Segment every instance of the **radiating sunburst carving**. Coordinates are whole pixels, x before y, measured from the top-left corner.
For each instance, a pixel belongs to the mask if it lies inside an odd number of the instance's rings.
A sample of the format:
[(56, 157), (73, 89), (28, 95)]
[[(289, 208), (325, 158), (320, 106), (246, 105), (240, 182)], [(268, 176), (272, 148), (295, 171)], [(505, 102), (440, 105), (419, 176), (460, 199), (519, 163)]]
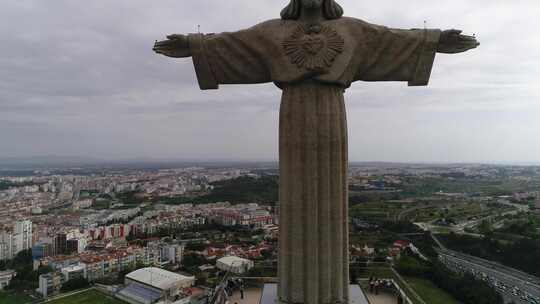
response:
[(291, 63), (295, 64), (298, 68), (305, 68), (312, 71), (323, 71), (332, 66), (336, 58), (344, 50), (344, 40), (333, 28), (318, 25), (309, 27), (300, 25), (296, 28), (290, 37), (284, 40), (282, 44), (286, 54), (289, 56)]

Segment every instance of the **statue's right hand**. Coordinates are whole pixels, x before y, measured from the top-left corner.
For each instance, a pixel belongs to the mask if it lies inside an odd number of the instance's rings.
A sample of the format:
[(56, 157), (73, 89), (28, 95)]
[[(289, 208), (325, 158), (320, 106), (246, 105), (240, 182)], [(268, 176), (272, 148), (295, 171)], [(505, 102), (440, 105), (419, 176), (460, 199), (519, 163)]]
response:
[(156, 53), (171, 57), (177, 58), (190, 57), (191, 55), (189, 41), (188, 36), (178, 34), (175, 34), (167, 36), (167, 40), (161, 41), (156, 41), (154, 45), (153, 49)]

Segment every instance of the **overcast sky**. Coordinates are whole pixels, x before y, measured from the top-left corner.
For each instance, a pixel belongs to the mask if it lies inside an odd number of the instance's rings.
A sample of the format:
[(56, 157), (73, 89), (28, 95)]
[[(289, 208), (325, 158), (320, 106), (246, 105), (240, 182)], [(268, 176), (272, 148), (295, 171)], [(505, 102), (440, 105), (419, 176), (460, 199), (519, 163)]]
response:
[[(145, 158), (190, 159), (277, 160), (279, 90), (273, 85), (223, 86), (217, 91), (199, 91), (190, 59), (172, 59), (156, 55), (151, 50), (154, 40), (164, 38), (165, 34), (195, 32), (199, 23), (203, 32), (234, 31), (277, 16), (288, 0), (113, 0), (72, 1), (64, 0), (1, 0), (0, 8), (0, 157), (58, 155), (114, 159)], [(460, 55), (437, 55), (430, 86), (411, 88), (404, 83), (355, 83), (346, 93), (349, 129), (350, 157), (351, 161), (493, 162), (505, 161), (522, 162), (540, 161), (540, 20), (540, 2), (536, 0), (456, 0), (450, 1), (340, 0), (346, 15), (389, 26), (402, 28), (423, 27), (424, 20), (433, 28), (459, 28), (470, 34), (476, 34), (482, 45), (479, 49)]]

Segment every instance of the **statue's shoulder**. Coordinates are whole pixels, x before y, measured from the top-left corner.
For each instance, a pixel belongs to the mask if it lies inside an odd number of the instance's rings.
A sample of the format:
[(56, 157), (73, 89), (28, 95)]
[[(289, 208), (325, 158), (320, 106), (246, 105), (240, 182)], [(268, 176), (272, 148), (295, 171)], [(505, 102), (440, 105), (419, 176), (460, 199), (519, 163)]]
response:
[(386, 29), (386, 27), (368, 22), (364, 20), (352, 17), (345, 17), (345, 16), (338, 19), (338, 20), (344, 24), (345, 24), (353, 26), (362, 27), (371, 30), (382, 30)]
[(248, 30), (254, 33), (256, 33), (262, 37), (268, 38), (279, 39), (283, 38), (283, 35), (288, 35), (291, 29), (296, 28), (300, 24), (298, 21), (292, 20), (272, 19), (260, 23), (253, 26)]
[(270, 20), (264, 21), (253, 26), (252, 28), (263, 29), (269, 29), (279, 27), (288, 26), (292, 26), (299, 23), (297, 22), (299, 21), (291, 20), (276, 19), (272, 19)]
[(387, 27), (371, 23), (361, 19), (350, 17), (344, 16), (334, 21), (339, 26), (348, 28), (354, 32), (360, 32), (364, 35), (370, 35), (368, 34), (376, 35), (385, 31), (388, 29)]

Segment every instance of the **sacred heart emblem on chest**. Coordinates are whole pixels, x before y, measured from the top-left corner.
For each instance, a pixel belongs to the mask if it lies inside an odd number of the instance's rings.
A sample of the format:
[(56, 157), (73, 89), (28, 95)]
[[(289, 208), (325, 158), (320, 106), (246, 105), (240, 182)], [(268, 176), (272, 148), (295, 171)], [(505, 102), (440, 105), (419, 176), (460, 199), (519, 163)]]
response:
[(319, 35), (307, 35), (303, 37), (302, 47), (307, 53), (312, 54), (314, 55), (319, 53), (321, 49), (325, 46), (325, 41), (323, 40), (324, 38)]
[(337, 56), (342, 53), (344, 46), (344, 39), (333, 29), (326, 26), (317, 25), (313, 26), (298, 26), (293, 32), (291, 36), (284, 40), (282, 44), (285, 52), (289, 58), (291, 63), (295, 64), (299, 68), (304, 68), (313, 71), (321, 72), (326, 70), (331, 67)]

